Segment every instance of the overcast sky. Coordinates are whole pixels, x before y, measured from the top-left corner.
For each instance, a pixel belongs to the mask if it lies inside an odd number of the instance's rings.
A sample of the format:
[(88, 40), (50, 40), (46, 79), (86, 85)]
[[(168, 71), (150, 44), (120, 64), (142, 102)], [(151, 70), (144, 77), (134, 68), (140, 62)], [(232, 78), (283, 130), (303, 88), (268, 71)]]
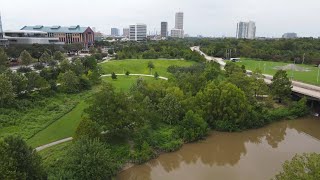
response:
[(316, 37), (320, 36), (320, 0), (0, 0), (0, 10), (2, 14), (3, 25), (5, 30), (12, 30), (19, 29), (25, 25), (64, 25), (68, 26), (75, 25), (90, 26), (110, 35), (110, 27), (116, 27), (121, 29), (133, 23), (144, 23), (148, 25), (148, 31), (160, 31), (160, 21), (167, 21), (170, 29), (174, 27), (174, 22), (175, 12), (182, 11), (185, 13), (184, 28), (186, 33), (193, 36), (197, 35), (212, 36), (235, 36), (236, 32), (236, 25), (238, 21), (245, 21), (252, 20), (256, 22), (257, 30), (257, 36), (278, 37), (287, 32), (296, 32), (300, 36), (312, 36)]

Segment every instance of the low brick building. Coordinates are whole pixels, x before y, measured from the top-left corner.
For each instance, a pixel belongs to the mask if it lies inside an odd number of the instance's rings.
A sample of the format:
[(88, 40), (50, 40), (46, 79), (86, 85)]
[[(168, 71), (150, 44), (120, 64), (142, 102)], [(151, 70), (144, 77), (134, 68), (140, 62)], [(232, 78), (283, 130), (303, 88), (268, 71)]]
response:
[(94, 35), (94, 31), (89, 27), (82, 27), (78, 25), (76, 26), (65, 27), (61, 26), (46, 26), (38, 25), (36, 26), (25, 26), (20, 30), (26, 30), (41, 31), (46, 32), (48, 37), (52, 37), (59, 38), (59, 42), (63, 42), (66, 44), (80, 43), (83, 44), (84, 48), (89, 48), (89, 47), (94, 45), (94, 39), (95, 39)]

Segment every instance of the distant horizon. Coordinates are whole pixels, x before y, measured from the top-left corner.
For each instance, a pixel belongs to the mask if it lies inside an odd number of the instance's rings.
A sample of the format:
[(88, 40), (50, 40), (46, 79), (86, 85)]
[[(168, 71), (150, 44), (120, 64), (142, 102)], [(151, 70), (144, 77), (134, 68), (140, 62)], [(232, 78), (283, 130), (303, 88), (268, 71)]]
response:
[(269, 0), (268, 2), (247, 0), (240, 1), (234, 0), (217, 0), (213, 2), (209, 0), (200, 0), (196, 2), (189, 0), (178, 0), (172, 1), (164, 0), (160, 1), (150, 0), (137, 0), (133, 2), (128, 0), (119, 0), (116, 2), (106, 2), (102, 0), (78, 0), (77, 3), (67, 1), (57, 0), (53, 3), (46, 0), (41, 1), (41, 4), (35, 0), (22, 1), (16, 0), (2, 2), (0, 11), (2, 16), (3, 30), (18, 30), (27, 25), (39, 25), (52, 26), (56, 25), (67, 26), (81, 25), (82, 26), (88, 26), (108, 35), (110, 34), (111, 28), (119, 28), (122, 35), (123, 28), (127, 28), (130, 24), (141, 23), (146, 24), (148, 28), (148, 32), (158, 32), (160, 35), (160, 22), (168, 22), (169, 31), (174, 28), (175, 12), (184, 12), (184, 29), (185, 33), (193, 37), (200, 35), (207, 37), (236, 37), (236, 31), (237, 23), (241, 21), (255, 21), (257, 28), (256, 37), (280, 38), (283, 34), (293, 32), (298, 34), (298, 37), (320, 37), (320, 24), (317, 23), (318, 11), (317, 7), (320, 7), (320, 2), (316, 0), (307, 0), (303, 2), (296, 0), (282, 0), (281, 2), (274, 0)]

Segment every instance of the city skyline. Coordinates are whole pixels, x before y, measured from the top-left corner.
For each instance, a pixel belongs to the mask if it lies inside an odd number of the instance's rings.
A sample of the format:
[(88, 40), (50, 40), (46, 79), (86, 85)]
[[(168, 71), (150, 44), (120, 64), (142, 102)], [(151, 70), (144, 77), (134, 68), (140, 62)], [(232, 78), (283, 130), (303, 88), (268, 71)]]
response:
[[(54, 25), (58, 24), (65, 25), (76, 25), (96, 27), (98, 31), (109, 34), (111, 27), (117, 26), (121, 29), (126, 27), (130, 24), (137, 23), (143, 23), (148, 25), (148, 31), (156, 31), (160, 34), (160, 21), (167, 21), (170, 29), (174, 28), (174, 13), (181, 11), (185, 13), (185, 20), (184, 25), (185, 33), (189, 34), (193, 36), (200, 35), (218, 37), (224, 36), (229, 37), (234, 37), (236, 26), (239, 21), (255, 21), (257, 26), (257, 37), (280, 37), (286, 32), (296, 32), (302, 37), (316, 37), (320, 36), (320, 25), (313, 22), (317, 22), (317, 9), (320, 5), (320, 2), (316, 0), (307, 0), (303, 2), (296, 0), (290, 0), (277, 1), (273, 0), (266, 2), (260, 1), (244, 0), (240, 2), (235, 0), (228, 0), (226, 1), (218, 0), (214, 2), (207, 0), (200, 0), (195, 4), (189, 1), (176, 0), (173, 2), (165, 0), (160, 2), (151, 0), (138, 0), (134, 2), (126, 0), (120, 0), (116, 2), (107, 2), (100, 0), (89, 1), (87, 0), (80, 0), (76, 4), (72, 2), (59, 0), (47, 6), (48, 3), (40, 3), (34, 0), (25, 1), (13, 0), (3, 2), (0, 10), (2, 14), (2, 18), (4, 30), (12, 30), (19, 29), (25, 25)], [(93, 3), (92, 12), (85, 13), (87, 6), (82, 5), (87, 3)], [(63, 1), (65, 9), (59, 6)], [(30, 9), (33, 9), (33, 13), (30, 13)], [(137, 5), (142, 3), (143, 6)]]

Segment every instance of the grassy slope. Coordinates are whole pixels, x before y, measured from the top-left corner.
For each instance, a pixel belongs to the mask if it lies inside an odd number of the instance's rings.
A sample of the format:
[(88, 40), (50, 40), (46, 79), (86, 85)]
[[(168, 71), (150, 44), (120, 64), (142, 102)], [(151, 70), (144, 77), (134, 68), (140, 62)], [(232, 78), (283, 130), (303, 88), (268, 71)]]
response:
[[(88, 106), (84, 99), (83, 99), (74, 109), (42, 131), (38, 133), (33, 137), (27, 141), (31, 146), (36, 147), (53, 142), (59, 140), (69, 137), (73, 136), (77, 127), (81, 120), (81, 117), (83, 113), (83, 110)], [(130, 87), (134, 84), (139, 77), (131, 77), (119, 76), (117, 80), (112, 80), (111, 77), (106, 78), (102, 79), (106, 82), (109, 82), (113, 84), (117, 89), (117, 90), (126, 92), (129, 91)], [(149, 82), (156, 81), (154, 78), (148, 77), (142, 77)], [(158, 80), (161, 81), (163, 80)]]
[(172, 65), (185, 66), (189, 66), (193, 64), (195, 64), (195, 62), (182, 60), (118, 60), (109, 62), (100, 65), (102, 68), (104, 73), (106, 74), (110, 74), (114, 72), (118, 74), (123, 74), (127, 71), (128, 71), (132, 74), (150, 74), (150, 70), (147, 66), (149, 61), (153, 62), (156, 68), (152, 70), (152, 74), (154, 74), (154, 72), (159, 72), (157, 73), (161, 76), (168, 77), (169, 73), (167, 72), (167, 68)]
[[(238, 62), (237, 64), (246, 66), (246, 69), (251, 70), (259, 69), (263, 72), (261, 73), (267, 74), (274, 75), (277, 70), (273, 68), (279, 66), (284, 66), (290, 64), (290, 63), (279, 62), (265, 61), (260, 61), (252, 59), (248, 59), (244, 58), (240, 60), (243, 62)], [(313, 66), (307, 65), (296, 65), (302, 67), (307, 68), (311, 71), (307, 72), (300, 72), (294, 71), (294, 80), (303, 82), (316, 85), (320, 85), (320, 83), (317, 83), (317, 80), (318, 68)], [(287, 72), (289, 77), (291, 77), (292, 76), (292, 72), (293, 71), (289, 70)]]

